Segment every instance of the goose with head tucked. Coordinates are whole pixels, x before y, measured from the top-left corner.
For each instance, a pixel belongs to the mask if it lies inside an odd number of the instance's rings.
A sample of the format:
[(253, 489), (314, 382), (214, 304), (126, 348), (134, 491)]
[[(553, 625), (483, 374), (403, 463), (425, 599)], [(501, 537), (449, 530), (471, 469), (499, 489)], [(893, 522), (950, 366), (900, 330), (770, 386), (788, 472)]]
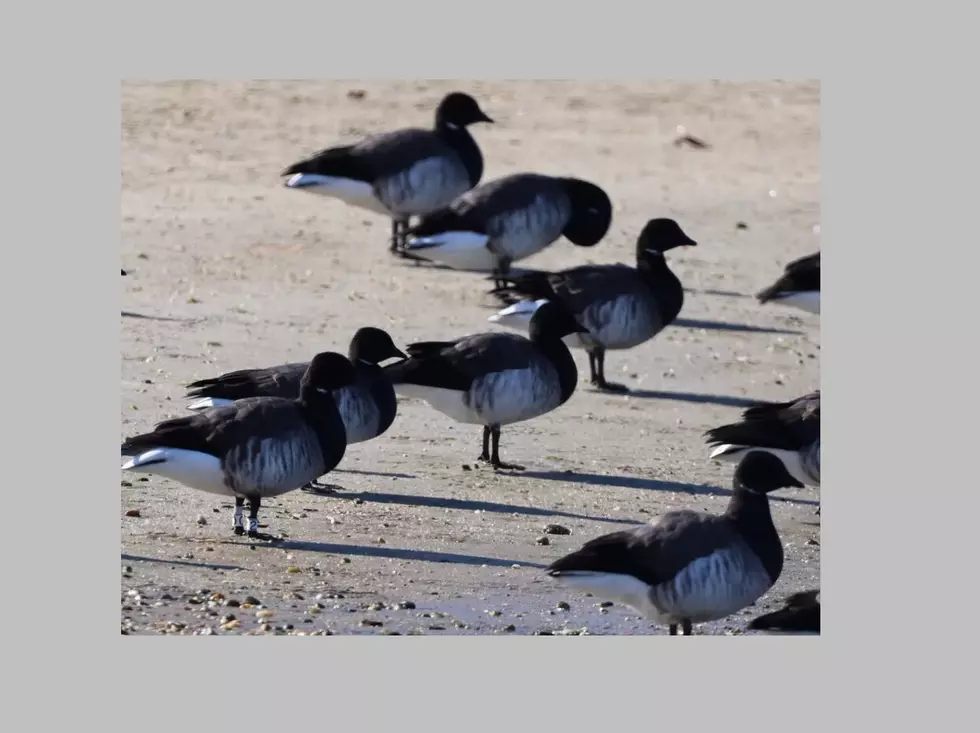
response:
[[(357, 374), (357, 382), (334, 391), (334, 398), (345, 425), (348, 445), (363, 442), (382, 435), (393, 424), (397, 409), (397, 399), (391, 384), (380, 366), (381, 362), (395, 358), (404, 359), (408, 356), (398, 349), (387, 332), (374, 326), (358, 329), (350, 343), (348, 356)], [(195, 400), (188, 409), (199, 410), (232, 404), (236, 400), (253, 397), (280, 397), (291, 399), (299, 396), (303, 377), (309, 366), (308, 361), (269, 367), (234, 371), (213, 378), (196, 381), (188, 385), (187, 397)], [(341, 488), (334, 484), (323, 484), (315, 481), (302, 488), (313, 493), (331, 493)]]
[(757, 293), (756, 297), (761, 304), (775, 303), (816, 314), (820, 314), (820, 251), (794, 260), (785, 266), (784, 272), (774, 283)]
[[(259, 532), (258, 515), (262, 498), (278, 496), (297, 489), (332, 470), (343, 458), (347, 445), (344, 423), (333, 396), (333, 391), (354, 383), (358, 376), (349, 360), (341, 354), (326, 351), (314, 357), (302, 378), (299, 396), (294, 399), (279, 397), (252, 397), (238, 400), (229, 405), (205, 409), (190, 416), (162, 421), (150, 432), (130, 437), (121, 444), (121, 454), (132, 458), (122, 466), (123, 470), (160, 475), (197, 490), (235, 498), (234, 533), (256, 539), (274, 541), (275, 537)], [(245, 500), (249, 503), (249, 523), (246, 531), (243, 520)]]
[(391, 217), (392, 223), (391, 252), (400, 254), (405, 240), (405, 232), (411, 217), (424, 215), (443, 208), (464, 192), (478, 184), (483, 174), (484, 161), (479, 147), (467, 128), (479, 122), (494, 123), (472, 96), (461, 92), (452, 92), (444, 97), (437, 107), (433, 129), (404, 128), (368, 137), (354, 144), (326, 148), (288, 167), (281, 174), (288, 177), (286, 187), (342, 200), (349, 205)]
[(761, 615), (753, 619), (748, 625), (748, 629), (773, 634), (820, 634), (820, 592), (818, 588), (792, 594), (786, 598), (783, 607), (775, 611)]
[(558, 301), (571, 312), (588, 333), (566, 337), (566, 343), (573, 348), (584, 348), (588, 351), (592, 384), (601, 390), (613, 392), (629, 392), (627, 386), (608, 382), (604, 370), (605, 351), (632, 348), (653, 338), (674, 321), (680, 312), (684, 299), (683, 287), (666, 262), (664, 253), (679, 246), (697, 246), (672, 218), (655, 218), (647, 222), (636, 241), (636, 268), (623, 264), (587, 265), (556, 272), (534, 272), (502, 278), (505, 284), (490, 291), (506, 302), (518, 297), (537, 300), (517, 301), (488, 319), (492, 322), (518, 329), (525, 329), (537, 305), (547, 300)]
[(593, 247), (605, 236), (611, 224), (613, 211), (612, 203), (607, 193), (595, 184), (578, 178), (558, 177), (533, 173), (520, 173), (505, 176), (483, 184), (463, 194), (445, 209), (426, 216), (408, 230), (407, 252), (420, 258), (436, 262), (458, 270), (493, 273), (498, 279), (509, 272), (511, 264), (541, 251), (563, 236), (574, 244), (583, 247)]
[(782, 572), (785, 552), (772, 520), (767, 494), (799, 483), (787, 473), (781, 462), (769, 454), (754, 452), (745, 456), (735, 471), (733, 495), (725, 512), (721, 516), (684, 509), (669, 511), (656, 522), (601, 536), (551, 564), (546, 571), (550, 576), (573, 587), (633, 608), (655, 623), (669, 625), (669, 635), (677, 635), (679, 625), (685, 636), (691, 635), (693, 624), (722, 619), (752, 604), (770, 590)]
[(495, 469), (523, 470), (523, 466), (501, 462), (499, 455), (500, 427), (543, 415), (563, 405), (575, 391), (577, 372), (574, 359), (562, 339), (566, 334), (584, 331), (569, 313), (555, 304), (549, 303), (538, 309), (531, 321), (530, 338), (508, 333), (480, 333), (451, 341), (414, 343), (408, 346), (409, 359), (384, 368), (398, 395), (422, 399), (435, 409), (458, 422), (483, 426), (483, 449), (478, 460), (489, 463)]

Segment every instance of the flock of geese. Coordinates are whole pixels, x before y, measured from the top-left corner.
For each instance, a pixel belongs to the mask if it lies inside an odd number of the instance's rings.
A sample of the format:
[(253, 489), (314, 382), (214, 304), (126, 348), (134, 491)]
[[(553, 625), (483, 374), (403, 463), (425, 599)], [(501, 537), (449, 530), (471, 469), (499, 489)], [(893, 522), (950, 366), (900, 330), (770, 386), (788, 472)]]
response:
[[(261, 500), (297, 490), (329, 494), (341, 487), (318, 482), (342, 461), (348, 445), (381, 437), (396, 420), (398, 396), (419, 398), (457, 422), (482, 426), (481, 460), (497, 470), (523, 470), (500, 459), (501, 428), (547, 414), (571, 399), (579, 378), (571, 348), (588, 351), (591, 383), (600, 390), (621, 394), (630, 388), (606, 381), (605, 351), (629, 349), (653, 338), (676, 319), (684, 302), (683, 288), (664, 257), (672, 248), (697, 246), (672, 218), (650, 219), (636, 238), (635, 263), (580, 266), (556, 272), (515, 271), (511, 265), (545, 249), (561, 237), (582, 248), (597, 245), (610, 228), (613, 208), (609, 196), (596, 184), (576, 178), (517, 172), (482, 184), (483, 156), (468, 127), (493, 121), (470, 95), (454, 92), (441, 99), (432, 129), (401, 129), (321, 151), (283, 170), (286, 187), (332, 198), (391, 218), (391, 255), (439, 263), (455, 270), (487, 273), (504, 308), (488, 319), (511, 330), (398, 346), (388, 333), (374, 326), (358, 329), (345, 355), (327, 350), (307, 362), (236, 371), (188, 384), (189, 415), (160, 422), (153, 430), (123, 441), (124, 471), (162, 475), (194, 489), (235, 498), (233, 533), (273, 543), (278, 538), (258, 531)], [(785, 403), (761, 403), (745, 410), (740, 420), (708, 431), (712, 459), (734, 462), (733, 493), (725, 513), (717, 515), (685, 509), (670, 511), (655, 522), (601, 536), (552, 563), (545, 571), (556, 580), (627, 605), (675, 634), (691, 635), (693, 624), (724, 618), (754, 603), (773, 587), (783, 569), (783, 547), (770, 513), (767, 495), (784, 487), (820, 486), (820, 390)], [(788, 264), (780, 277), (756, 296), (760, 303), (779, 303), (819, 315), (819, 252)], [(772, 632), (819, 633), (819, 589), (792, 595), (781, 610), (753, 619), (748, 628)]]

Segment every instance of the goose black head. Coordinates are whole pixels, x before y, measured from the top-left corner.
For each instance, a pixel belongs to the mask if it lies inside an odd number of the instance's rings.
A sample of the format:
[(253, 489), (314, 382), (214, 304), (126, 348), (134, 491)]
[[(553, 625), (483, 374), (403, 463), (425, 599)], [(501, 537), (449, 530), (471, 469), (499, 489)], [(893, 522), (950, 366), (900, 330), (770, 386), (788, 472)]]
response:
[(751, 451), (742, 458), (735, 471), (734, 478), (734, 485), (736, 489), (742, 489), (759, 494), (766, 494), (779, 489), (792, 487), (803, 488), (803, 484), (792, 477), (781, 460), (770, 453), (762, 451)]
[(572, 212), (571, 216), (562, 234), (576, 246), (589, 247), (596, 245), (607, 233), (612, 221), (613, 209), (611, 200), (604, 190), (595, 184), (577, 178), (563, 178), (567, 193), (571, 201)]
[(373, 327), (364, 327), (357, 331), (351, 341), (349, 351), (349, 358), (351, 362), (361, 361), (370, 364), (379, 364), (389, 359), (396, 358), (404, 359), (408, 356), (397, 348), (389, 334), (384, 330)]
[(546, 301), (539, 306), (531, 318), (529, 326), (529, 332), (532, 339), (546, 335), (552, 338), (560, 338), (575, 333), (584, 333), (588, 332), (574, 317), (567, 309), (551, 301)]
[(437, 123), (452, 125), (458, 127), (465, 127), (479, 122), (494, 123), (493, 119), (483, 112), (476, 100), (468, 94), (460, 92), (452, 92), (444, 97), (437, 108), (436, 115)]
[(675, 220), (668, 218), (655, 218), (649, 220), (641, 231), (636, 243), (636, 255), (638, 260), (646, 260), (650, 255), (658, 256), (671, 249), (681, 246), (694, 246), (698, 244), (686, 234)]
[(316, 355), (310, 363), (301, 381), (301, 394), (308, 394), (309, 390), (319, 393), (329, 393), (333, 391), (353, 384), (357, 378), (357, 373), (348, 358), (341, 354), (334, 352), (323, 352)]

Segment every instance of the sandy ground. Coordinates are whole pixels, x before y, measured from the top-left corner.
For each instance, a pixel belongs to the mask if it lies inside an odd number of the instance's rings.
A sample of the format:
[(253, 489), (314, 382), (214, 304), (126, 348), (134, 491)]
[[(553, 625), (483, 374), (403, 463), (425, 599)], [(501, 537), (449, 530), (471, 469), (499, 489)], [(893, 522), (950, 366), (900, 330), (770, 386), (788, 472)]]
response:
[[(790, 399), (819, 385), (819, 318), (756, 303), (750, 295), (773, 279), (786, 261), (819, 248), (819, 86), (799, 83), (353, 82), (176, 83), (123, 85), (122, 253), (121, 386), (121, 432), (127, 436), (184, 413), (184, 384), (233, 369), (305, 360), (321, 349), (345, 350), (353, 331), (366, 324), (386, 328), (400, 344), (488, 330), (491, 301), (481, 277), (404, 263), (387, 255), (388, 220), (283, 187), (277, 173), (286, 165), (315, 149), (397, 126), (428, 125), (440, 95), (455, 87), (472, 93), (498, 124), (473, 128), (487, 161), (484, 180), (518, 170), (582, 176), (606, 187), (617, 208), (606, 240), (588, 251), (561, 241), (521, 265), (546, 269), (591, 262), (632, 261), (634, 239), (648, 217), (672, 215), (701, 246), (668, 257), (688, 291), (680, 322), (640, 348), (607, 356), (608, 376), (637, 388), (632, 396), (608, 396), (590, 390), (585, 352), (579, 352), (580, 388), (559, 411), (504, 430), (500, 454), (529, 468), (522, 476), (463, 469), (479, 454), (481, 429), (457, 424), (418, 401), (402, 401), (395, 424), (382, 438), (352, 446), (332, 479), (348, 490), (331, 498), (297, 492), (264, 503), (260, 521), (289, 540), (276, 548), (244, 541), (231, 535), (231, 503), (157, 478), (121, 477), (121, 618), (126, 633), (223, 633), (220, 618), (233, 613), (240, 625), (228, 633), (314, 633), (528, 634), (587, 628), (593, 635), (666, 633), (619, 606), (608, 608), (543, 576), (541, 567), (592, 537), (684, 506), (721, 512), (730, 492), (732, 467), (708, 462), (703, 430), (736, 417), (747, 399)], [(785, 594), (820, 583), (816, 490), (783, 490), (771, 506), (786, 549), (786, 567), (774, 589), (745, 614), (699, 627), (699, 634), (741, 633), (747, 618), (778, 603)], [(679, 124), (712, 146), (703, 150), (673, 145)], [(571, 530), (536, 544), (550, 522)]]

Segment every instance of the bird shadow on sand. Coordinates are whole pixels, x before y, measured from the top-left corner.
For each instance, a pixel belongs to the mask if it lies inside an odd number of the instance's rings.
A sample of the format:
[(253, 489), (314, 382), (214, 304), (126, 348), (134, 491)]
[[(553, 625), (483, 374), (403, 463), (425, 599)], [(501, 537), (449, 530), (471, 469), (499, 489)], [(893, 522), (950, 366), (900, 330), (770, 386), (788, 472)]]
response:
[(336, 468), (331, 471), (331, 474), (344, 473), (349, 474), (371, 476), (390, 478), (411, 479), (418, 478), (413, 474), (393, 472), (372, 471), (355, 469), (346, 469)]
[(790, 335), (803, 335), (802, 331), (776, 328), (709, 320), (677, 318), (670, 326), (674, 327), (713, 330), (749, 333), (760, 333)]
[(724, 297), (741, 298), (752, 298), (754, 295), (733, 291), (714, 289), (707, 289), (685, 288), (684, 291), (686, 293), (702, 295), (708, 295)]
[(121, 316), (126, 317), (140, 319), (173, 322), (183, 322), (188, 323), (193, 322), (194, 319), (184, 318), (179, 318), (160, 316), (155, 316), (142, 314), (130, 311), (121, 311)]
[[(636, 524), (637, 520), (597, 517), (559, 510), (473, 500), (411, 495), (368, 492), (358, 493), (335, 494), (337, 498), (414, 506), (424, 506), (432, 508), (445, 508), (471, 512), (478, 511), (507, 514), (518, 514), (543, 517), (562, 517), (570, 519), (629, 524)], [(512, 474), (516, 476), (527, 476), (528, 472)], [(499, 475), (511, 475), (502, 470)]]
[[(632, 389), (621, 396), (636, 397), (646, 399), (658, 399), (718, 405), (727, 407), (746, 408), (758, 404), (760, 400), (732, 396), (655, 390)], [(605, 395), (610, 393), (597, 389), (587, 389), (590, 393)], [(617, 392), (615, 396), (619, 396)]]
[(326, 553), (330, 554), (373, 557), (391, 559), (450, 564), (473, 565), (478, 566), (485, 565), (499, 567), (510, 567), (514, 565), (532, 568), (544, 568), (540, 564), (522, 561), (445, 552), (394, 548), (382, 546), (366, 546), (337, 544), (296, 540), (284, 540), (268, 546), (273, 548)]
[[(694, 495), (705, 495), (731, 497), (732, 490), (712, 486), (659, 480), (632, 476), (614, 476), (572, 471), (525, 471), (521, 475), (531, 478), (572, 482), (584, 484), (659, 491), (686, 493)], [(817, 506), (819, 501), (805, 499), (797, 499), (770, 494), (770, 500), (790, 503)], [(605, 520), (625, 522), (629, 520)]]
[(121, 560), (136, 562), (147, 562), (168, 565), (172, 565), (207, 568), (217, 570), (243, 570), (241, 566), (235, 565), (221, 564), (202, 562), (193, 562), (181, 560), (158, 558), (126, 554), (121, 554)]

